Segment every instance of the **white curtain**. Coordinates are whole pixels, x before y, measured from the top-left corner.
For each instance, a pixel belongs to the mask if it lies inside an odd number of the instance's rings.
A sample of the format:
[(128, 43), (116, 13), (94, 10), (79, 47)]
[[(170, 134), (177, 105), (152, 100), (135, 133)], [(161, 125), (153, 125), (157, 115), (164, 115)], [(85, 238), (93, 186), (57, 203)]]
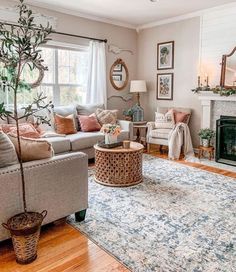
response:
[(107, 101), (107, 97), (106, 76), (106, 62), (105, 43), (101, 42), (91, 41), (89, 45), (89, 62), (88, 69), (89, 67), (88, 74), (87, 92), (86, 97), (86, 104), (104, 104), (106, 108)]

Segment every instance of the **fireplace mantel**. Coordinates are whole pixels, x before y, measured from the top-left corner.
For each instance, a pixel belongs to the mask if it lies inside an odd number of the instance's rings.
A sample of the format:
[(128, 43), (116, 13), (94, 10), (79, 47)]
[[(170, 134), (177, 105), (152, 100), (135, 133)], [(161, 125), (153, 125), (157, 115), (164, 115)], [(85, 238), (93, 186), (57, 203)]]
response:
[(212, 92), (206, 91), (201, 91), (203, 92), (199, 92), (199, 96), (198, 97), (201, 102), (202, 108), (202, 112), (201, 127), (204, 128), (210, 128), (211, 126), (211, 115), (212, 105), (212, 101), (223, 101), (236, 102), (236, 95), (225, 96), (221, 96)]

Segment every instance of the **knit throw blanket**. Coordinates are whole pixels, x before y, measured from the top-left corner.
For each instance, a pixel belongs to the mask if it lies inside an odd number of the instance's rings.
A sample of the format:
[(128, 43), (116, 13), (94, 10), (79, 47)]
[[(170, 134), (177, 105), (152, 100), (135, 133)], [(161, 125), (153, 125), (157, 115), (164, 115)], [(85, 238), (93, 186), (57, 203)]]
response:
[(168, 153), (169, 159), (175, 160), (173, 159), (179, 159), (181, 152), (181, 148), (183, 145), (183, 150), (185, 157), (185, 159), (194, 158), (194, 155), (192, 143), (190, 132), (187, 124), (183, 123), (179, 123), (175, 125), (174, 129), (170, 132), (168, 140), (169, 150), (169, 155)]

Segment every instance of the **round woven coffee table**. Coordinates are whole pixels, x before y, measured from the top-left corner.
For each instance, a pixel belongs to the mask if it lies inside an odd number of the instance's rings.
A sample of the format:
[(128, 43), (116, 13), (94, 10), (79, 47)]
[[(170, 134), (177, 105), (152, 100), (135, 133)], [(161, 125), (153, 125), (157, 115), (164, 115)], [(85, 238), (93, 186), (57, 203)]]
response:
[(102, 148), (97, 145), (94, 146), (95, 150), (95, 181), (101, 184), (109, 186), (123, 187), (128, 186), (134, 185), (139, 183), (143, 181), (142, 172), (142, 157), (144, 146), (141, 144), (135, 142), (131, 142), (129, 150), (122, 147), (118, 147), (109, 149), (105, 148)]

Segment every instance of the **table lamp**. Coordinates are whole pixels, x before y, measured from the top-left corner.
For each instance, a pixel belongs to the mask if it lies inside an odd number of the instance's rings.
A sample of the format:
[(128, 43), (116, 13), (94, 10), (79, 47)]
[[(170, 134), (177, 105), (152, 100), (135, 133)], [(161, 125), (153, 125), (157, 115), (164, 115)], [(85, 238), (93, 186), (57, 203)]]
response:
[(147, 92), (146, 83), (146, 81), (144, 80), (132, 80), (130, 84), (130, 93), (137, 93), (137, 100), (139, 107), (140, 105), (140, 93), (142, 93)]

